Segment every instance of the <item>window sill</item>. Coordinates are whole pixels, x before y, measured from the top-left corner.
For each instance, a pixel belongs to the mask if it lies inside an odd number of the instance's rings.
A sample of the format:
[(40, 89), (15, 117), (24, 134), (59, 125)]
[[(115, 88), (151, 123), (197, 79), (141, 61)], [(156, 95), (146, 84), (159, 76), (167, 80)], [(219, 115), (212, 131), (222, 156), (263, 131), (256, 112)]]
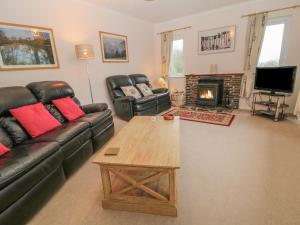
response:
[(169, 75), (168, 78), (185, 78), (185, 75)]

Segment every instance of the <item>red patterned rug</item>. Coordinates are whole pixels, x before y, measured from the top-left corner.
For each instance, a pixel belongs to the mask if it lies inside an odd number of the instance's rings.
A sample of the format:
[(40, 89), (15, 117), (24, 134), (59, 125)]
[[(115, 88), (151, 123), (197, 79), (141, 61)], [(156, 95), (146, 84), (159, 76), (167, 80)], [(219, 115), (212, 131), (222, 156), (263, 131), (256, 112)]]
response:
[(230, 126), (233, 121), (235, 117), (235, 115), (233, 115), (222, 113), (207, 112), (190, 110), (184, 109), (174, 109), (170, 111), (165, 114), (171, 114), (175, 116), (179, 116), (181, 120), (186, 120), (199, 122), (212, 124), (224, 126)]

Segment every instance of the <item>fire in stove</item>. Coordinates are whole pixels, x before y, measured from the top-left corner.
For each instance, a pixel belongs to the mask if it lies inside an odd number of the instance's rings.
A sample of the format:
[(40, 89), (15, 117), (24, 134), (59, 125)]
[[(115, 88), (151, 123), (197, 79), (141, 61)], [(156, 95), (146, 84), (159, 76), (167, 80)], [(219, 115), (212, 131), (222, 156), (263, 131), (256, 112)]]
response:
[(200, 97), (200, 98), (205, 99), (214, 99), (214, 96), (212, 91), (210, 90), (203, 90), (202, 92), (201, 90)]

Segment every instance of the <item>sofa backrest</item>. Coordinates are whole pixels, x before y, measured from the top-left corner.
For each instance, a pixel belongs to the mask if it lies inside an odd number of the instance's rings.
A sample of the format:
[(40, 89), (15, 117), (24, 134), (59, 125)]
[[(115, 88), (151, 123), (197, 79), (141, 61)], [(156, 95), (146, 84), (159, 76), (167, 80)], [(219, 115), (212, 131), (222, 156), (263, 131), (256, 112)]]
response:
[(31, 83), (26, 86), (35, 96), (39, 101), (45, 104), (49, 104), (52, 100), (60, 98), (68, 97), (69, 96), (73, 98), (74, 96), (74, 92), (70, 85), (63, 81), (43, 81), (41, 82), (35, 82)]
[(14, 87), (8, 87), (0, 88), (0, 142), (7, 145), (7, 147), (11, 147), (12, 145), (16, 145), (24, 142), (30, 139), (30, 138), (26, 132), (17, 121), (17, 120), (10, 116), (9, 110), (15, 108), (24, 106), (34, 104), (38, 102), (34, 95), (27, 88), (19, 86)]
[(132, 81), (134, 85), (144, 83), (150, 87), (151, 87), (150, 81), (149, 80), (147, 76), (143, 74), (131, 74), (133, 75), (129, 75), (129, 76)]
[(20, 86), (16, 86), (14, 87), (8, 87), (0, 88), (0, 116), (2, 116), (8, 114), (9, 110), (15, 108), (36, 103), (38, 102), (34, 95), (27, 88)]
[(129, 76), (125, 75), (114, 75), (116, 76), (111, 76), (107, 78), (106, 77), (106, 82), (109, 93), (112, 99), (114, 99), (120, 97), (125, 96), (123, 92), (120, 87), (125, 86), (132, 86), (134, 85), (132, 81)]

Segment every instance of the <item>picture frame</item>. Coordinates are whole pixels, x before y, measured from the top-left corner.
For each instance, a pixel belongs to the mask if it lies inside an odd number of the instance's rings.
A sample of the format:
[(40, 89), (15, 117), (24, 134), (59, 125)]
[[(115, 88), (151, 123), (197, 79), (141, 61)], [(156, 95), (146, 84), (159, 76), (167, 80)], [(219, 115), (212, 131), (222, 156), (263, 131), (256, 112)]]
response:
[(0, 71), (21, 70), (53, 69), (59, 68), (59, 61), (58, 59), (56, 45), (54, 37), (53, 30), (49, 28), (27, 25), (10, 23), (0, 22)]
[(100, 46), (103, 64), (104, 63), (128, 63), (129, 61), (128, 48), (128, 40), (127, 36), (118, 34), (100, 31), (99, 30)]
[(219, 53), (230, 52), (235, 51), (236, 25), (231, 25), (233, 26), (228, 26), (202, 31), (201, 30), (198, 34), (198, 55)]

